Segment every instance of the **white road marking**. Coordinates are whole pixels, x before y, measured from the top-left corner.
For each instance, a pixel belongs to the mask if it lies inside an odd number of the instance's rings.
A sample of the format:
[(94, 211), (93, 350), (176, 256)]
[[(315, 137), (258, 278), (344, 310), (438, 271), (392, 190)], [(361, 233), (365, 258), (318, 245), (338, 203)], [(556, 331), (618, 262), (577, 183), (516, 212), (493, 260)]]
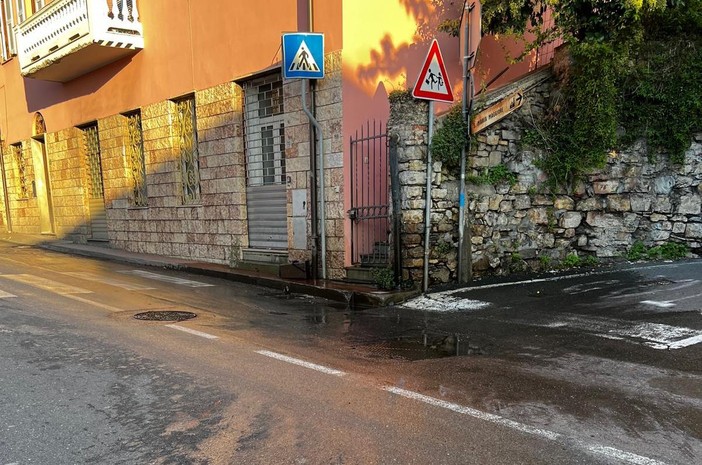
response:
[(493, 414), (428, 396), (412, 391), (390, 386), (382, 388), (386, 391), (404, 397), (475, 418), (553, 441), (572, 443), (588, 452), (619, 460), (634, 465), (665, 465), (665, 463), (643, 456), (620, 450), (612, 447), (595, 444), (591, 444), (578, 440), (573, 440), (559, 433), (535, 427), (515, 421)]
[(64, 295), (64, 297), (84, 303), (89, 305), (107, 310), (111, 312), (122, 312), (126, 310), (119, 308), (115, 307), (105, 304), (80, 297), (76, 295)]
[(658, 301), (646, 300), (639, 302), (642, 304), (649, 305), (662, 308), (670, 308), (676, 306), (676, 304), (670, 301)]
[(341, 377), (347, 374), (345, 372), (312, 363), (299, 359), (283, 355), (278, 353), (265, 350), (257, 351), (255, 353), (289, 363), (314, 370), (327, 374)]
[(199, 331), (195, 330), (189, 328), (174, 324), (168, 324), (164, 326), (174, 329), (194, 335), (208, 339), (219, 339), (219, 337), (214, 335)]
[(210, 284), (176, 277), (154, 273), (148, 271), (138, 270), (130, 270), (128, 271), (120, 271), (120, 273), (129, 274), (139, 276), (144, 278), (156, 280), (189, 287), (213, 287), (214, 285)]
[(10, 298), (14, 298), (17, 296), (0, 290), (0, 299)]
[[(655, 294), (661, 292), (661, 289), (653, 289), (655, 290), (644, 291), (635, 293), (623, 294), (618, 295), (610, 296), (611, 299), (622, 299), (640, 296), (645, 295)], [(681, 282), (681, 284), (670, 288), (665, 289), (666, 292), (671, 292), (676, 291), (696, 285), (701, 282), (697, 280), (686, 280)]]
[(92, 293), (92, 291), (68, 285), (40, 277), (27, 274), (17, 274), (13, 275), (0, 275), (0, 278), (5, 278), (9, 279), (36, 287), (62, 295), (79, 294), (87, 294)]
[(138, 290), (150, 290), (155, 288), (149, 287), (138, 284), (129, 283), (125, 281), (121, 281), (101, 276), (88, 272), (63, 272), (62, 274), (90, 281), (109, 285), (121, 288), (129, 291)]
[(524, 320), (503, 320), (501, 321), (516, 323), (531, 326), (576, 330), (591, 334), (600, 337), (611, 339), (618, 339), (641, 343), (652, 348), (660, 350), (680, 349), (702, 342), (702, 330), (667, 325), (658, 323), (633, 321), (600, 317), (571, 314), (559, 314), (557, 321), (539, 322), (534, 319)]

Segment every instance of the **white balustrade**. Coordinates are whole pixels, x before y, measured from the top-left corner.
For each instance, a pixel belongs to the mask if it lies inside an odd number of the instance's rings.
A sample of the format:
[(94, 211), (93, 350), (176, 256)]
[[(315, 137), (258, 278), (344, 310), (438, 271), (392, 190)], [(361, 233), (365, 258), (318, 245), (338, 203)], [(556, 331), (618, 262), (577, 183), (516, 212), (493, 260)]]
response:
[(18, 43), (18, 53), (23, 74), (30, 75), (37, 70), (48, 66), (65, 56), (87, 46), (94, 45), (135, 50), (143, 48), (143, 32), (137, 0), (55, 0), (16, 27)]

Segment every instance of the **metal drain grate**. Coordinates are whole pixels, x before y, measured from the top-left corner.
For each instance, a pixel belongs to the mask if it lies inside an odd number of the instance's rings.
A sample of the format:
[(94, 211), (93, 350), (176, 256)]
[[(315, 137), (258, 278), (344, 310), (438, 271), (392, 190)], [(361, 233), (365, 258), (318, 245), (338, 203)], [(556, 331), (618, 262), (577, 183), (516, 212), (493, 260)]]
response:
[(135, 319), (149, 321), (174, 321), (178, 322), (195, 318), (197, 316), (194, 312), (178, 311), (148, 311), (139, 313), (133, 316)]

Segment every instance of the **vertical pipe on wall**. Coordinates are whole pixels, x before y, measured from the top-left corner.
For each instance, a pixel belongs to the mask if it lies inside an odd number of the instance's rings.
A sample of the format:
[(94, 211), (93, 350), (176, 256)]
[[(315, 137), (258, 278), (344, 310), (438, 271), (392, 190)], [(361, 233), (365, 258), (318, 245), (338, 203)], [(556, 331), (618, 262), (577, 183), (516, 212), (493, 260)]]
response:
[(12, 232), (11, 219), (10, 213), (8, 192), (7, 185), (5, 168), (4, 157), (4, 147), (0, 141), (0, 180), (1, 184), (0, 187), (2, 190), (4, 207), (5, 211), (6, 225), (6, 229), (8, 233)]

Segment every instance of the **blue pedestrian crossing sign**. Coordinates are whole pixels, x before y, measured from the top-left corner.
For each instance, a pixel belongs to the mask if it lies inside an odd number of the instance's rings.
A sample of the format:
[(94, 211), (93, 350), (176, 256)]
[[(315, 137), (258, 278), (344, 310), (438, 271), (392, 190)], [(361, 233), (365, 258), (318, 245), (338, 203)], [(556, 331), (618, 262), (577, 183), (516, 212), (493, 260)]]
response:
[(283, 77), (286, 79), (294, 78), (311, 79), (320, 79), (324, 78), (324, 35), (320, 33), (287, 33), (282, 35), (283, 61)]

